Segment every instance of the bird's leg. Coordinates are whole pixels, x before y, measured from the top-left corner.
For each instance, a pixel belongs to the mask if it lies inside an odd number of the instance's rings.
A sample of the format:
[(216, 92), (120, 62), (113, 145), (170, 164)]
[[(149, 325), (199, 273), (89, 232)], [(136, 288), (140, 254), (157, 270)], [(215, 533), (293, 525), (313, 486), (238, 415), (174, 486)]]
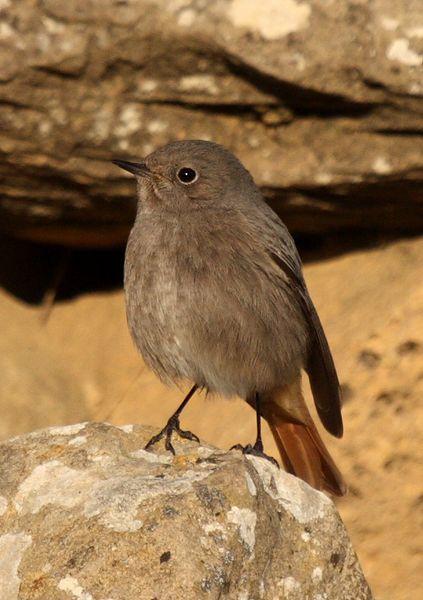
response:
[(235, 449), (241, 450), (243, 454), (247, 454), (256, 456), (267, 459), (274, 464), (279, 468), (279, 465), (276, 460), (272, 457), (264, 453), (261, 431), (261, 419), (260, 400), (260, 396), (257, 392), (255, 395), (255, 402), (251, 402), (255, 406), (256, 414), (256, 419), (257, 433), (256, 440), (254, 445), (249, 444), (245, 446), (238, 444), (230, 448)]
[(191, 398), (199, 387), (195, 384), (191, 389), (175, 412), (169, 419), (165, 427), (156, 435), (152, 437), (145, 447), (146, 451), (158, 442), (165, 436), (165, 448), (173, 454), (175, 455), (175, 450), (171, 442), (172, 435), (175, 432), (183, 438), (198, 442), (200, 441), (197, 436), (189, 431), (185, 431), (180, 428), (179, 416)]

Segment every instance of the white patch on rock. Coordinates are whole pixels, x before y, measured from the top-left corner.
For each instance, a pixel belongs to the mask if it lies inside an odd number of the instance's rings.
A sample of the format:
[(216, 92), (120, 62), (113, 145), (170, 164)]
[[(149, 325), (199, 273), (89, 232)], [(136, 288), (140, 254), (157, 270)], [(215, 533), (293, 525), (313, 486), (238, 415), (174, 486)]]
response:
[(234, 506), (227, 514), (228, 521), (238, 526), (241, 539), (252, 553), (255, 545), (255, 529), (257, 517), (255, 513), (248, 509)]
[(188, 8), (183, 10), (179, 13), (177, 20), (178, 25), (182, 26), (183, 27), (191, 27), (194, 23), (196, 18), (196, 14), (194, 10)]
[(265, 2), (251, 2), (251, 0), (232, 0), (229, 9), (228, 15), (233, 24), (237, 27), (243, 27), (258, 31), (264, 39), (274, 40), (303, 29), (308, 26), (311, 12), (311, 7), (303, 2), (298, 2), (294, 0), (268, 0)]
[(302, 480), (277, 468), (268, 461), (247, 454), (247, 459), (250, 460), (263, 482), (265, 491), (274, 499), (280, 502), (285, 509), (300, 523), (307, 523), (319, 519), (325, 518), (329, 512), (336, 512), (332, 501), (324, 494), (312, 488)]
[(193, 483), (205, 478), (210, 474), (210, 470), (198, 473), (188, 469), (182, 476), (158, 478), (151, 476), (119, 476), (97, 481), (85, 498), (84, 513), (87, 518), (98, 516), (104, 526), (119, 532), (135, 531), (141, 528), (143, 524), (136, 516), (140, 505), (147, 499), (163, 495), (177, 495), (185, 493), (191, 489)]
[(387, 31), (396, 31), (399, 25), (399, 21), (396, 19), (390, 17), (384, 16), (382, 16), (380, 20), (381, 22), (382, 27)]
[(65, 426), (53, 427), (47, 428), (47, 432), (52, 435), (66, 435), (66, 436), (75, 434), (79, 432), (87, 426), (87, 422), (79, 423)]
[(289, 597), (290, 594), (297, 591), (301, 589), (301, 585), (295, 578), (291, 576), (287, 576), (278, 582), (278, 586), (280, 586), (284, 595), (283, 597)]
[(48, 135), (51, 131), (52, 127), (51, 122), (46, 120), (40, 120), (38, 124), (38, 130), (40, 134), (44, 136)]
[(82, 436), (77, 436), (71, 439), (68, 443), (68, 445), (77, 446), (79, 446), (85, 444), (87, 441), (87, 436), (80, 435)]
[(142, 92), (148, 93), (154, 91), (158, 86), (158, 82), (154, 80), (150, 79), (145, 79), (147, 80), (144, 80), (140, 83), (139, 88)]
[(17, 533), (10, 533), (0, 536), (0, 600), (18, 600), (19, 591), (21, 581), (18, 575), (18, 569), (24, 553), (32, 542), (32, 537), (23, 532)]
[(209, 523), (204, 525), (203, 527), (204, 531), (208, 534), (211, 533), (218, 532), (225, 538), (227, 537), (225, 529), (221, 524), (217, 522), (212, 522), (214, 523)]
[(68, 117), (66, 111), (60, 106), (57, 105), (50, 108), (49, 111), (50, 116), (57, 124), (62, 125), (66, 125), (68, 121)]
[(121, 111), (118, 122), (115, 128), (114, 132), (116, 136), (121, 138), (125, 138), (129, 136), (139, 130), (141, 126), (141, 117), (140, 113), (139, 108), (136, 104), (126, 104)]
[(142, 522), (136, 518), (138, 507), (145, 499), (166, 494), (182, 494), (189, 490), (194, 482), (200, 481), (209, 475), (211, 468), (202, 472), (186, 471), (183, 476), (162, 478), (158, 479), (153, 476), (120, 475), (103, 478), (102, 468), (106, 476), (114, 464), (104, 460), (110, 457), (97, 456), (102, 466), (84, 470), (72, 469), (55, 460), (38, 465), (33, 471), (20, 485), (14, 500), (15, 509), (21, 513), (36, 513), (48, 504), (69, 508), (81, 507), (87, 519), (98, 516), (104, 526), (119, 532), (128, 531), (135, 531), (141, 528)]
[(130, 456), (137, 459), (141, 459), (145, 460), (150, 463), (163, 464), (170, 464), (172, 461), (172, 457), (165, 455), (160, 455), (143, 449), (139, 449), (132, 452), (131, 451)]
[(256, 496), (257, 494), (257, 490), (255, 485), (250, 475), (246, 471), (245, 476), (246, 482), (249, 493), (253, 496)]
[(391, 43), (387, 50), (386, 55), (389, 60), (393, 60), (399, 62), (408, 66), (420, 66), (423, 62), (423, 57), (416, 52), (410, 48), (410, 43), (408, 39), (404, 38), (398, 38)]
[(423, 91), (423, 85), (418, 84), (417, 82), (413, 82), (410, 86), (410, 88), (409, 90), (411, 94), (416, 94), (420, 95)]
[(48, 32), (48, 33), (55, 34), (63, 34), (63, 33), (65, 29), (65, 25), (62, 23), (56, 20), (52, 19), (48, 17), (42, 17), (42, 22), (45, 28)]
[(379, 156), (381, 157), (377, 157), (373, 163), (372, 167), (375, 172), (379, 174), (385, 174), (391, 172), (392, 168), (390, 164), (385, 157)]
[(125, 486), (126, 480), (123, 478), (116, 478), (113, 480), (108, 480), (96, 486), (93, 491), (92, 498), (87, 499), (84, 511), (86, 517), (91, 518), (100, 515), (100, 519), (104, 526), (117, 532), (136, 531), (142, 527), (143, 523), (136, 517), (141, 500), (134, 489), (130, 489), (131, 485)]
[(109, 465), (113, 464), (114, 460), (113, 457), (109, 455), (104, 452), (102, 452), (97, 448), (88, 448), (88, 456), (91, 461), (95, 463), (100, 463), (103, 468)]
[(314, 584), (316, 584), (322, 581), (323, 575), (323, 571), (321, 567), (315, 567), (312, 572), (311, 577)]
[(149, 133), (154, 134), (160, 133), (166, 130), (168, 126), (165, 122), (161, 120), (156, 119), (151, 121), (147, 124), (147, 129)]
[(198, 455), (202, 458), (207, 458), (211, 456), (211, 455), (215, 453), (215, 449), (209, 447), (203, 446), (199, 445), (201, 446), (198, 446), (197, 451)]
[(63, 591), (70, 593), (73, 597), (78, 600), (93, 600), (93, 596), (88, 592), (84, 591), (75, 578), (69, 575), (65, 576), (67, 577), (61, 579), (58, 585), (58, 588)]
[(92, 488), (97, 478), (88, 472), (69, 468), (58, 461), (54, 460), (39, 464), (26, 479), (22, 481), (15, 496), (14, 503), (16, 510), (20, 513), (36, 513), (46, 505), (51, 504), (71, 508), (81, 503), (82, 499)]
[(6, 40), (15, 37), (16, 33), (16, 29), (15, 31), (7, 22), (1, 22), (0, 25), (0, 39), (2, 40)]
[(311, 537), (311, 535), (307, 532), (302, 532), (301, 537), (304, 542), (309, 542)]
[(251, 148), (256, 148), (260, 146), (260, 139), (253, 135), (251, 136), (249, 136), (247, 140)]
[[(99, 107), (95, 114), (91, 127), (91, 131), (87, 133), (91, 139), (104, 140), (109, 136), (113, 125), (113, 120), (111, 116), (111, 109), (110, 105), (106, 103), (104, 106)], [(85, 381), (83, 386), (84, 392), (88, 398), (94, 399), (94, 397), (99, 395), (96, 385), (89, 381)]]
[(196, 74), (182, 77), (179, 82), (179, 86), (182, 91), (191, 92), (203, 92), (209, 93), (214, 95), (219, 92), (214, 76), (207, 74)]
[(8, 501), (5, 497), (1, 496), (0, 497), (0, 516), (2, 516), (6, 511), (8, 507)]
[(133, 432), (134, 426), (133, 424), (127, 424), (125, 425), (117, 426), (117, 428), (124, 432), (129, 434)]

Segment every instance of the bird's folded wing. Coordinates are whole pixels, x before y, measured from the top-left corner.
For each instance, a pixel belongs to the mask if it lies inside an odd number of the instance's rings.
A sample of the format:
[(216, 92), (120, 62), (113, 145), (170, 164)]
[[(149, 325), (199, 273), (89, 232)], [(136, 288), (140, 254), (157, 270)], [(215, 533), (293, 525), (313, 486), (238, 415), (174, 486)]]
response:
[(308, 293), (301, 271), (299, 258), (292, 243), (294, 249), (282, 247), (279, 251), (273, 251), (269, 253), (271, 258), (284, 273), (288, 284), (299, 302), (310, 331), (310, 344), (306, 369), (309, 378), (314, 400), (318, 414), (325, 428), (332, 434), (338, 437), (342, 437), (343, 431), (340, 391), (339, 383), (335, 367), (328, 343), (316, 310)]

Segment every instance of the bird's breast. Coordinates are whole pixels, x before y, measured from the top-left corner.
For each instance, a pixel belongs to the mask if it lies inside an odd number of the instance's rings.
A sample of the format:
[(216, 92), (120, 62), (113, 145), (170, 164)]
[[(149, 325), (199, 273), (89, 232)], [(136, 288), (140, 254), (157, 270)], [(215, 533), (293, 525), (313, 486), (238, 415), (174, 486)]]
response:
[(163, 380), (187, 378), (211, 389), (227, 394), (234, 393), (243, 394), (260, 383), (263, 388), (283, 382), (282, 372), (289, 376), (300, 369), (304, 356), (306, 335), (298, 316), (296, 304), (290, 301), (289, 294), (271, 274), (266, 272), (267, 264), (259, 250), (240, 234), (204, 224), (156, 228), (132, 231), (128, 245), (125, 264), (125, 286), (128, 321), (132, 335), (143, 357)]

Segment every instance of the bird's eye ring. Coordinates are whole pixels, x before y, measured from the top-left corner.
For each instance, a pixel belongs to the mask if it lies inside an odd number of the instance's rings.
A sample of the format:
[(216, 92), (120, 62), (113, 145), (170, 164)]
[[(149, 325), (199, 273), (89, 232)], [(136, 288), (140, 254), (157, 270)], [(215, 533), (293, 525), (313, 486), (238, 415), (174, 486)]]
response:
[(198, 176), (197, 172), (193, 169), (189, 167), (183, 167), (178, 171), (177, 176), (180, 182), (187, 185), (192, 183), (196, 181), (198, 177)]

